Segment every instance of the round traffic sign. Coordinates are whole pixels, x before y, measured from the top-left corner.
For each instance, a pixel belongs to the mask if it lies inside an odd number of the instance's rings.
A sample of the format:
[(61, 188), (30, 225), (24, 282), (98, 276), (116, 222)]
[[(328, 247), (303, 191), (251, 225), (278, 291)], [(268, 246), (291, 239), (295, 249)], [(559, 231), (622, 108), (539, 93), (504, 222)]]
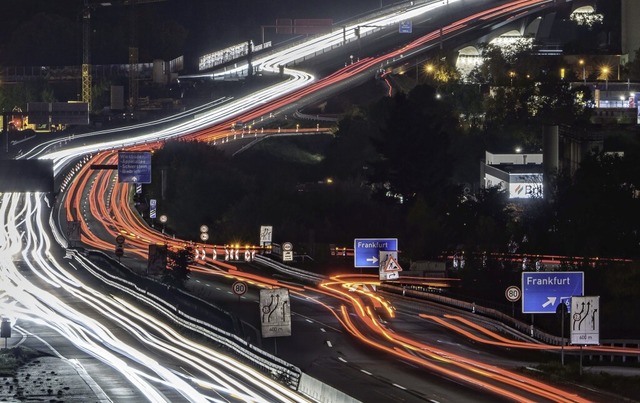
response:
[(247, 284), (241, 281), (237, 281), (232, 284), (232, 289), (233, 293), (239, 296), (243, 295), (247, 292), (248, 288)]
[(118, 245), (122, 245), (125, 241), (125, 237), (122, 235), (118, 235), (116, 238), (116, 242)]
[(509, 286), (505, 291), (505, 295), (508, 301), (513, 302), (514, 302), (518, 301), (521, 297), (521, 291), (519, 287), (515, 286)]
[(206, 225), (201, 225), (200, 230), (201, 233), (205, 233), (208, 232), (208, 226)]
[(203, 241), (207, 241), (209, 238), (209, 237), (208, 233), (204, 232), (203, 231), (200, 235), (200, 239)]
[(168, 218), (166, 215), (161, 215), (159, 218), (160, 222), (164, 224), (165, 223), (167, 222)]
[(282, 245), (282, 250), (285, 251), (291, 251), (293, 250), (293, 246), (292, 243), (288, 242), (284, 242)]

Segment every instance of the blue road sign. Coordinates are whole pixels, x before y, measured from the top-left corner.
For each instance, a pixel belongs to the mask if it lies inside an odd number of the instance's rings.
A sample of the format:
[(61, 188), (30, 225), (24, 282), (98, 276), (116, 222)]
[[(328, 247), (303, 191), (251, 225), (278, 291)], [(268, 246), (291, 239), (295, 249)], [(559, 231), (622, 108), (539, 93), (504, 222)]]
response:
[(522, 272), (522, 313), (555, 313), (560, 303), (564, 303), (573, 296), (582, 296), (584, 293), (584, 272)]
[(150, 213), (149, 217), (155, 219), (157, 214), (157, 200), (155, 199), (150, 199)]
[(151, 183), (151, 152), (147, 151), (137, 152), (120, 151), (118, 154), (118, 180), (119, 182), (147, 184)]
[(412, 33), (412, 21), (408, 20), (409, 21), (401, 21), (399, 24), (399, 33)]
[(367, 238), (363, 239), (354, 239), (354, 266), (364, 268), (379, 268), (379, 251), (397, 251), (397, 238), (388, 238), (378, 239)]

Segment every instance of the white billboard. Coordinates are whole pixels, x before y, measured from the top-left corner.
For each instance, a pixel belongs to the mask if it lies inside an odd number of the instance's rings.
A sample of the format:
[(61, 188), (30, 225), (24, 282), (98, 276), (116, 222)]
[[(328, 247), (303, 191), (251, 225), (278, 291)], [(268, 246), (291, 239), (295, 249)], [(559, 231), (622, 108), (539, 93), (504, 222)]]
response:
[(575, 296), (571, 298), (571, 344), (578, 345), (600, 345), (599, 336), (599, 316), (600, 312), (599, 307), (599, 296)]
[(262, 338), (272, 337), (291, 336), (291, 322), (290, 305), (289, 290), (286, 288), (276, 288), (274, 289), (264, 289), (260, 290), (260, 306)]
[(509, 199), (520, 198), (543, 198), (543, 173), (530, 173), (528, 174), (509, 174)]

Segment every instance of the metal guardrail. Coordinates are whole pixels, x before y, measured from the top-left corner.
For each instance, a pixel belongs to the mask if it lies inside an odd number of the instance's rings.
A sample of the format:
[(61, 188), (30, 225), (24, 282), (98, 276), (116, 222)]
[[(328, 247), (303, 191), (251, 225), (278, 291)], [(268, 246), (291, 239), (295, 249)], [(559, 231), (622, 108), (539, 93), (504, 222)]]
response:
[[(167, 296), (160, 297), (152, 292), (136, 283), (123, 279), (104, 270), (91, 261), (90, 255), (98, 256), (134, 276), (139, 277), (124, 265), (114, 260), (108, 255), (101, 251), (91, 251), (83, 253), (73, 249), (67, 249), (67, 256), (74, 259), (90, 273), (106, 285), (125, 293), (148, 305), (177, 324), (202, 335), (226, 348), (268, 374), (295, 389), (298, 388), (302, 372), (300, 369), (277, 357), (250, 344), (236, 335), (221, 329), (181, 308), (178, 303), (172, 304), (167, 301)], [(203, 300), (198, 300), (217, 311), (231, 316), (233, 315)], [(151, 279), (139, 278), (146, 283), (158, 283)], [(174, 290), (189, 298), (194, 297), (179, 290)], [(166, 288), (165, 284), (158, 285)]]
[[(378, 286), (378, 290), (421, 299), (475, 313), (500, 322), (519, 332), (532, 338), (550, 345), (559, 346), (563, 344), (563, 338), (549, 334), (529, 324), (516, 319), (497, 310), (472, 303), (455, 299), (438, 294), (389, 284), (382, 284)], [(607, 357), (613, 362), (619, 357), (623, 363), (636, 361), (640, 363), (640, 340), (621, 340), (601, 340), (600, 346), (609, 346), (633, 348), (638, 348), (638, 354), (627, 354), (615, 352), (609, 353), (596, 353), (585, 355), (592, 360), (597, 359), (604, 362)], [(300, 278), (315, 285), (326, 279), (326, 276), (307, 272), (303, 270), (291, 267), (267, 257), (257, 255), (256, 261), (285, 274)], [(568, 345), (569, 339), (565, 336), (563, 345)]]
[[(378, 287), (379, 290), (416, 298), (423, 299), (475, 313), (498, 321), (526, 335), (550, 345), (559, 346), (563, 344), (563, 338), (549, 334), (526, 323), (516, 319), (497, 310), (481, 306), (474, 303), (458, 300), (441, 295), (388, 284), (383, 284)], [(624, 363), (633, 360), (640, 362), (640, 340), (601, 340), (600, 346), (630, 347), (639, 349), (637, 354), (627, 354), (619, 352), (603, 353), (590, 353), (585, 355), (593, 359), (598, 356), (600, 361), (604, 361), (607, 356), (613, 363), (617, 357)], [(564, 346), (568, 345), (569, 339), (564, 337)]]

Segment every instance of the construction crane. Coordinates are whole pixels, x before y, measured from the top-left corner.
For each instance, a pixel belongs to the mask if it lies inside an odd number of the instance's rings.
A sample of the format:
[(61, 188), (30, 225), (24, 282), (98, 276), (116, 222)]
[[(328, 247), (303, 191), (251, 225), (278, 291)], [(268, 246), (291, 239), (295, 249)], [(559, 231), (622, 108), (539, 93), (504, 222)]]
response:
[(82, 16), (83, 48), (82, 73), (82, 101), (89, 104), (89, 110), (91, 110), (92, 90), (91, 65), (91, 14), (93, 10), (98, 7), (113, 6), (130, 6), (130, 35), (129, 58), (129, 107), (132, 111), (135, 107), (138, 99), (138, 53), (137, 30), (137, 5), (141, 4), (161, 2), (166, 0), (115, 0), (111, 1), (105, 0), (93, 2), (89, 0), (84, 0), (84, 4)]

